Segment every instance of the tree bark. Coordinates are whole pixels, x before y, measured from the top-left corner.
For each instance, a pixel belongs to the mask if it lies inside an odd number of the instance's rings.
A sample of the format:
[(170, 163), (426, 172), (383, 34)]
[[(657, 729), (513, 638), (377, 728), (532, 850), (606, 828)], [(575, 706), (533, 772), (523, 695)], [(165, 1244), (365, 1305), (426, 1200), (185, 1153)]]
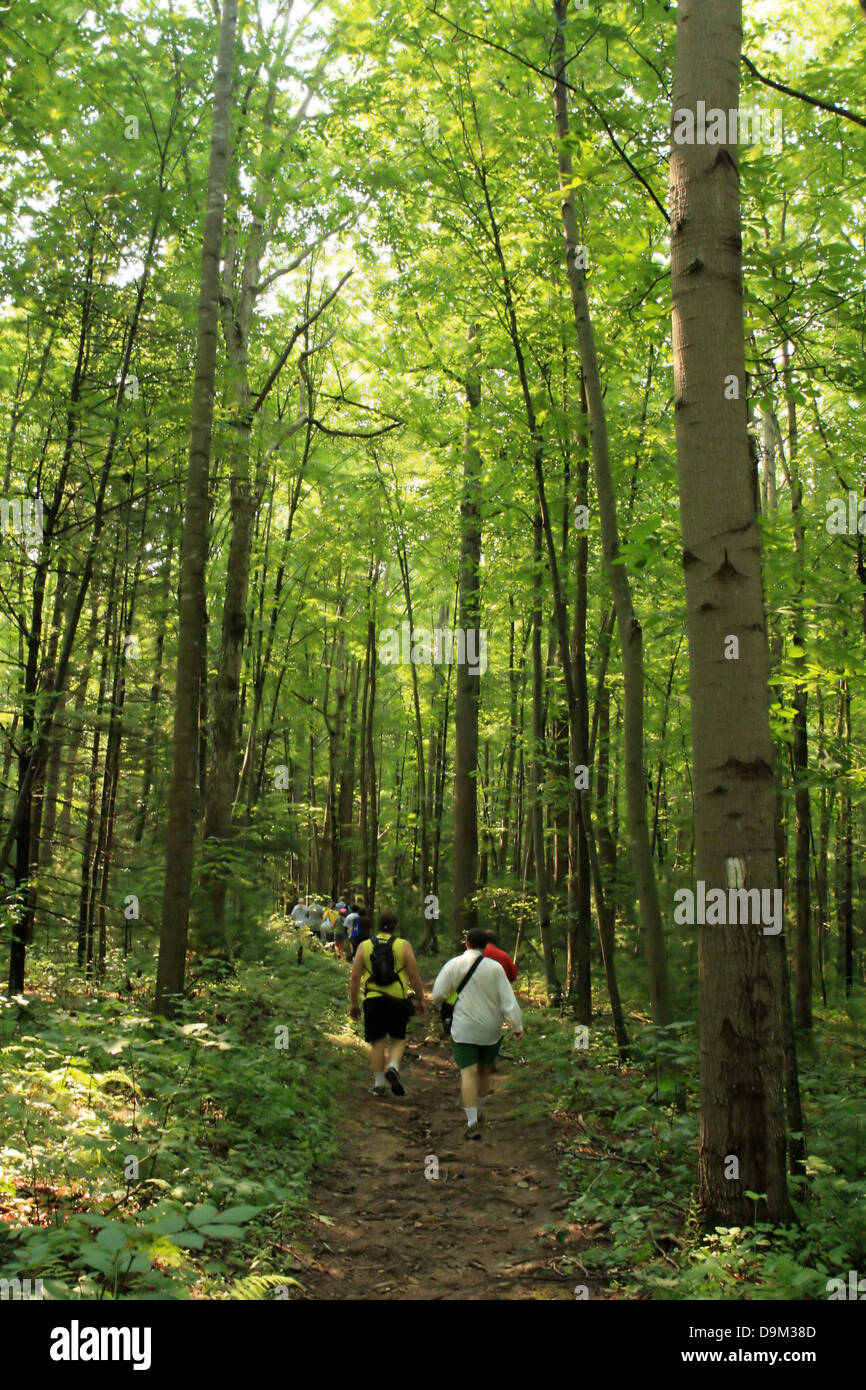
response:
[(559, 1004), (561, 987), (557, 976), (551, 934), (548, 858), (544, 838), (543, 790), (544, 780), (543, 756), (545, 743), (541, 630), (543, 621), (542, 520), (537, 513), (534, 521), (532, 641), (532, 727), (531, 802), (532, 834), (535, 853), (535, 868), (538, 917), (548, 998), (551, 1004)]
[(811, 804), (808, 780), (808, 691), (803, 674), (806, 668), (804, 596), (805, 586), (805, 546), (806, 542), (802, 487), (800, 479), (797, 417), (790, 376), (788, 345), (782, 342), (783, 376), (788, 422), (788, 468), (794, 536), (795, 590), (792, 603), (793, 613), (792, 636), (794, 648), (792, 664), (798, 673), (793, 698), (792, 750), (795, 816), (795, 888), (796, 920), (794, 980), (795, 984), (794, 1007), (796, 1027), (804, 1029), (812, 1028), (812, 965), (810, 884)]
[(566, 244), (566, 267), (588, 405), (592, 457), (606, 570), (614, 603), (621, 646), (624, 685), (625, 731), (625, 768), (630, 850), (644, 935), (651, 1009), (654, 1022), (663, 1026), (672, 1019), (663, 924), (650, 842), (647, 812), (643, 722), (643, 634), (634, 610), (628, 574), (621, 555), (602, 386), (586, 287), (586, 277), (579, 258), (579, 232), (573, 192), (573, 171), (569, 144), (570, 128), (565, 70), (564, 30), (569, 0), (553, 0), (557, 27), (554, 38), (554, 98), (563, 230)]
[[(467, 932), (477, 926), (477, 908), (470, 900), (477, 887), (478, 859), (478, 722), (480, 698), (480, 672), (473, 675), (467, 660), (457, 665), (454, 716), (454, 837), (452, 915), (454, 949), (458, 950)], [(460, 538), (458, 626), (466, 633), (480, 628), (480, 568), (481, 548), (480, 498), (482, 460), (477, 444), (477, 420), (481, 397), (480, 380), (477, 368), (477, 348), (476, 327), (469, 328), (469, 363), (466, 380), (467, 415), (464, 440)]]
[(218, 325), (219, 275), (229, 142), (232, 71), (237, 23), (238, 0), (223, 0), (219, 34), (208, 179), (207, 209), (203, 236), (195, 369), (181, 552), (179, 633), (163, 909), (154, 1010), (171, 1018), (184, 988), (196, 814), (196, 762), (198, 754), (200, 687), (206, 639), (205, 573), (208, 547), (209, 483)]
[[(768, 891), (776, 890), (773, 754), (769, 723), (769, 659), (762, 579), (757, 487), (749, 446), (746, 414), (738, 150), (730, 141), (717, 146), (671, 142), (671, 234), (676, 436), (687, 611), (694, 765), (694, 808), (697, 875), (708, 891), (736, 885)], [(704, 1226), (786, 1222), (791, 1214), (787, 1190), (780, 954), (759, 923), (698, 926), (701, 1070), (701, 1114), (697, 1205)], [(738, 109), (742, 29), (741, 0), (682, 0), (678, 10), (673, 111), (695, 111), (698, 100), (725, 112)]]

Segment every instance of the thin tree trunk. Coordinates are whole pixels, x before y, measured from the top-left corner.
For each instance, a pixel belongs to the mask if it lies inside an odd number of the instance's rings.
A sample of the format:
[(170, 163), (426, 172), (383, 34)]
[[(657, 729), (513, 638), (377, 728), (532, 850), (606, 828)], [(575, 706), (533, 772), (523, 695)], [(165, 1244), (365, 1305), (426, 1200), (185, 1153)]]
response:
[(133, 835), (133, 843), (140, 843), (143, 837), (153, 780), (157, 723), (161, 694), (162, 673), (172, 561), (174, 549), (173, 534), (170, 530), (156, 600), (156, 630), (153, 675), (147, 719), (141, 791)]
[(851, 767), (851, 700), (850, 683), (846, 680), (840, 680), (840, 700), (837, 743), (840, 747), (844, 770), (844, 792), (840, 794), (839, 816), (837, 826), (836, 883), (836, 899), (838, 934), (838, 974), (844, 985), (846, 997), (850, 996), (853, 983), (853, 844), (852, 799), (850, 791)]
[(532, 735), (531, 808), (539, 929), (542, 945), (546, 985), (550, 1004), (559, 1004), (561, 987), (557, 976), (551, 936), (547, 854), (544, 842), (544, 822), (542, 792), (544, 782), (543, 755), (545, 736), (544, 724), (543, 673), (541, 636), (543, 608), (542, 565), (542, 523), (540, 515), (536, 514), (534, 525), (533, 568), (532, 659), (532, 696), (533, 722)]
[(509, 666), (508, 670), (509, 692), (509, 728), (506, 759), (505, 781), (499, 844), (499, 858), (504, 868), (507, 862), (508, 840), (508, 829), (511, 822), (517, 742), (517, 728), (519, 672), (515, 664), (515, 623), (513, 594), (509, 593)]
[[(365, 851), (365, 876), (367, 912), (371, 919), (375, 909), (377, 887), (379, 810), (374, 740), (374, 726), (376, 683), (376, 642), (375, 609), (373, 607), (368, 625), (369, 692), (365, 738), (366, 742), (366, 763), (369, 788), (369, 807), (367, 815), (367, 825), (369, 837), (369, 852)], [(377, 580), (379, 567), (377, 562), (373, 585)], [(373, 599), (371, 590), (371, 604)]]
[(609, 456), (604, 399), (586, 288), (586, 276), (579, 257), (579, 233), (573, 190), (564, 33), (569, 0), (553, 0), (557, 28), (554, 37), (554, 97), (562, 220), (566, 246), (566, 266), (588, 405), (591, 447), (605, 564), (615, 608), (622, 655), (625, 719), (625, 767), (630, 851), (639, 902), (646, 952), (649, 991), (653, 1021), (662, 1026), (671, 1021), (671, 1009), (664, 932), (647, 819), (643, 719), (643, 634), (634, 610), (628, 576), (620, 551), (615, 498)]
[[(453, 891), (452, 900), (453, 944), (458, 949), (467, 932), (477, 926), (477, 909), (471, 899), (477, 888), (478, 854), (478, 722), (480, 699), (480, 670), (473, 675), (468, 659), (458, 664), (456, 675), (455, 715)], [(480, 496), (482, 459), (476, 443), (481, 392), (477, 364), (476, 327), (469, 328), (469, 365), (466, 378), (467, 414), (463, 453), (458, 625), (466, 633), (480, 630), (480, 567), (481, 547)]]
[(792, 663), (798, 674), (793, 699), (792, 749), (795, 814), (795, 897), (796, 901), (795, 994), (795, 1021), (798, 1028), (812, 1028), (812, 967), (810, 877), (811, 807), (809, 787), (807, 706), (808, 691), (803, 674), (806, 668), (804, 597), (805, 581), (805, 527), (799, 465), (797, 414), (792, 391), (787, 343), (782, 342), (783, 374), (788, 424), (788, 467), (794, 535), (795, 589), (792, 602), (793, 612), (792, 637), (795, 650)]
[[(101, 723), (103, 715), (111, 639), (114, 623), (114, 605), (110, 598), (106, 618), (105, 639), (100, 667), (100, 676), (94, 720), (94, 727), (89, 776), (84, 838), (81, 859), (78, 936), (78, 965), (86, 969), (87, 979), (93, 975), (93, 906), (95, 875), (95, 855), (93, 847), (96, 833), (96, 808), (101, 739)], [(113, 570), (108, 591), (111, 595), (116, 571)]]
[[(583, 797), (584, 815), (580, 813), (580, 800), (569, 796), (569, 864), (568, 887), (569, 928), (568, 943), (568, 996), (573, 1002), (576, 1016), (581, 1023), (590, 1024), (592, 1017), (591, 966), (591, 869), (589, 853), (590, 797)], [(572, 649), (575, 677), (576, 717), (579, 727), (578, 756), (586, 771), (580, 770), (580, 779), (589, 778), (589, 720), (586, 647), (588, 594), (588, 536), (586, 528), (581, 528), (576, 549), (576, 585)], [(588, 475), (589, 468), (588, 439), (582, 429), (578, 439), (576, 506), (589, 508)], [(583, 422), (587, 417), (586, 396), (581, 374), (581, 409)], [(564, 354), (563, 391), (567, 393), (568, 363)], [(579, 771), (578, 765), (569, 765), (569, 779), (577, 779)], [(563, 523), (568, 523), (570, 509), (567, 505)]]

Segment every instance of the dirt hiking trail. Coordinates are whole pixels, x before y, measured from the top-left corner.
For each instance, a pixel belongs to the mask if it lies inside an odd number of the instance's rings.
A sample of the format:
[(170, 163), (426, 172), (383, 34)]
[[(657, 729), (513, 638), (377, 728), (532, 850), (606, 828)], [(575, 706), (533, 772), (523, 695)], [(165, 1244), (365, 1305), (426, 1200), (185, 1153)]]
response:
[[(407, 1095), (377, 1099), (368, 1093), (371, 1077), (362, 1053), (358, 1057), (358, 1077), (345, 1094), (339, 1133), (341, 1149), (326, 1178), (314, 1187), (306, 1233), (292, 1244), (300, 1297), (315, 1300), (469, 1300), (574, 1299), (576, 1282), (583, 1281), (593, 1298), (592, 1282), (579, 1272), (561, 1270), (563, 1256), (578, 1257), (587, 1233), (564, 1220), (565, 1202), (557, 1182), (556, 1145), (566, 1132), (566, 1120), (527, 1121), (510, 1115), (517, 1102), (531, 1093), (531, 1070), (520, 1062), (520, 1045), (506, 1032), (479, 1141), (464, 1140), (465, 1114), (460, 1104), (458, 1072), (429, 1002), (426, 1019), (413, 1019), (401, 1073)], [(438, 1160), (438, 1178), (424, 1176), (436, 1169), (430, 1158)]]

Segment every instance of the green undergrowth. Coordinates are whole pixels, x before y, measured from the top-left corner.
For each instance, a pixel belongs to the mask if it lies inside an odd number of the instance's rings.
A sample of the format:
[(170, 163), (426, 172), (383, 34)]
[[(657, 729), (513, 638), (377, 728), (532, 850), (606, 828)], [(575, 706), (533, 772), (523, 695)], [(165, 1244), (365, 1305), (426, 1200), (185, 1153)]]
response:
[(151, 1017), (143, 979), (139, 993), (111, 991), (109, 978), (98, 989), (35, 955), (31, 962), (32, 991), (24, 997), (0, 997), (0, 1036), (4, 1081), (0, 1104), (0, 1279), (41, 1278), (44, 1298), (139, 1299), (287, 1297), (296, 1279), (288, 1244), (293, 1226), (309, 1203), (310, 1180), (335, 1155), (335, 1103), (357, 1060), (346, 1025), (347, 968), (306, 940), (298, 961), (299, 939), (285, 922), (273, 921), (261, 961), (240, 963), (226, 979), (196, 983), (175, 1022)]
[(564, 1247), (571, 1234), (565, 1223), (579, 1224), (586, 1236), (577, 1256), (563, 1255), (569, 1273), (606, 1288), (614, 1298), (804, 1300), (826, 1298), (829, 1278), (847, 1278), (848, 1270), (866, 1271), (866, 1091), (864, 1087), (863, 1000), (854, 1000), (841, 1009), (817, 1011), (814, 1038), (799, 1043), (801, 1091), (806, 1122), (807, 1177), (790, 1179), (796, 1224), (778, 1228), (765, 1223), (699, 1233), (693, 1211), (699, 1117), (696, 1024), (680, 1020), (663, 1030), (629, 1021), (634, 1046), (626, 1064), (620, 1062), (608, 1014), (596, 1017), (583, 1046), (574, 1019), (552, 1010), (526, 1009), (526, 1035), (521, 1049), (534, 1083), (521, 1111), (531, 1118), (551, 1109), (567, 1116), (569, 1138), (562, 1145), (560, 1176), (569, 1204), (559, 1235)]

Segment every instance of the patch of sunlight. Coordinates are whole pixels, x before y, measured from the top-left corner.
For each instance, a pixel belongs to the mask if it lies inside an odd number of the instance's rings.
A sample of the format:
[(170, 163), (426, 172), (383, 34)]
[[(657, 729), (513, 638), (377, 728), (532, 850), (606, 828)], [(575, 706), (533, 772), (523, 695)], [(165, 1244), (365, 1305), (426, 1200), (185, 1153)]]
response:
[(333, 1033), (325, 1032), (323, 1035), (328, 1041), (340, 1046), (353, 1048), (359, 1051), (363, 1049), (365, 1045), (362, 1039), (358, 1035), (347, 1033)]

